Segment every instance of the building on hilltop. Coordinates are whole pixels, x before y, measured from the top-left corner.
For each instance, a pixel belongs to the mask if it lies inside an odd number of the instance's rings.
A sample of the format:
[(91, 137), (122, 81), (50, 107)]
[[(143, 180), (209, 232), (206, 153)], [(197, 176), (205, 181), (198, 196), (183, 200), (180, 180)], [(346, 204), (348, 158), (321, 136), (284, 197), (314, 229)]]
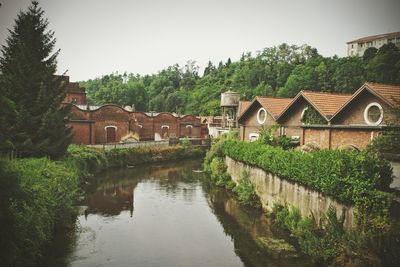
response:
[(347, 56), (363, 56), (364, 52), (369, 48), (373, 47), (378, 49), (385, 44), (389, 43), (393, 43), (397, 46), (400, 47), (400, 32), (392, 32), (394, 33), (389, 33), (371, 36), (369, 36), (361, 38), (351, 41), (347, 42)]
[(160, 140), (177, 139), (186, 137), (191, 138), (200, 138), (208, 136), (207, 128), (202, 126), (200, 122), (200, 118), (192, 115), (182, 115), (174, 113), (164, 112), (145, 112), (135, 111), (132, 107), (128, 106), (124, 108), (118, 105), (110, 104), (99, 106), (88, 105), (86, 102), (86, 96), (85, 89), (80, 87), (78, 83), (73, 83), (69, 82), (69, 76), (64, 76), (63, 80), (66, 84), (66, 95), (64, 100), (64, 104), (72, 104), (69, 124), (72, 129), (73, 137), (73, 143), (78, 144), (99, 144), (142, 141), (152, 140), (156, 141)]

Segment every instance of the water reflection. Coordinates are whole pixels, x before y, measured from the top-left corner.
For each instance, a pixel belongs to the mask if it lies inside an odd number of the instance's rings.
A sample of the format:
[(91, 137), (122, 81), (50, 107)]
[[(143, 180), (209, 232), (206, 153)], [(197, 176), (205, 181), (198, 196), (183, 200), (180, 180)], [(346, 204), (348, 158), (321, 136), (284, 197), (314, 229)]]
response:
[(48, 262), (66, 263), (57, 266), (310, 266), (309, 260), (294, 253), (278, 254), (261, 247), (258, 241), (260, 237), (280, 239), (287, 237), (274, 232), (262, 212), (244, 208), (226, 191), (201, 182), (201, 175), (192, 171), (200, 168), (201, 162), (195, 161), (188, 161), (177, 163), (167, 163), (131, 169), (111, 170), (98, 177), (98, 183), (89, 188), (83, 205), (88, 207), (78, 219), (75, 238), (71, 238), (72, 251), (55, 255), (56, 259), (49, 257)]

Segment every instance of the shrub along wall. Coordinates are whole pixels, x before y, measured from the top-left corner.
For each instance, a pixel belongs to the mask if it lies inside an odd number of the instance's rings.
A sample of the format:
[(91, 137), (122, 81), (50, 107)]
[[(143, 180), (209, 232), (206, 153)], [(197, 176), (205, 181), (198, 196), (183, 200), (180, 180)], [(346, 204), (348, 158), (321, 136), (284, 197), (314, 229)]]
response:
[(5, 266), (36, 266), (40, 258), (42, 247), (46, 242), (50, 241), (53, 235), (54, 225), (72, 220), (71, 213), (74, 203), (81, 190), (79, 184), (85, 181), (86, 177), (109, 167), (117, 167), (169, 160), (183, 159), (197, 157), (204, 155), (204, 149), (189, 146), (183, 147), (179, 146), (160, 148), (153, 148), (149, 147), (143, 148), (117, 149), (106, 151), (84, 146), (70, 145), (67, 157), (61, 161), (52, 161), (46, 158), (32, 159), (0, 160), (0, 265)]
[[(290, 181), (298, 183), (323, 193), (345, 203), (354, 204), (356, 210), (357, 230), (348, 232), (339, 231), (340, 235), (331, 229), (336, 229), (337, 222), (332, 225), (332, 216), (327, 216), (328, 225), (322, 226), (317, 224), (312, 227), (308, 219), (303, 220), (309, 225), (305, 228), (301, 219), (292, 220), (294, 215), (298, 217), (297, 213), (287, 213), (276, 210), (275, 215), (287, 217), (287, 222), (293, 221), (297, 227), (285, 227), (299, 238), (300, 245), (306, 253), (326, 260), (343, 253), (350, 257), (363, 254), (367, 258), (373, 256), (380, 259), (382, 266), (391, 266), (400, 260), (399, 255), (395, 252), (400, 248), (399, 223), (390, 217), (389, 211), (394, 197), (391, 193), (381, 191), (389, 189), (392, 177), (390, 164), (385, 160), (379, 158), (376, 154), (365, 152), (356, 152), (336, 150), (323, 150), (305, 154), (295, 150), (283, 150), (279, 148), (264, 145), (233, 140), (227, 140), (218, 144), (218, 148), (213, 150), (213, 155), (206, 156), (206, 163), (224, 155), (248, 165), (256, 167)], [(326, 247), (322, 246), (322, 241)]]

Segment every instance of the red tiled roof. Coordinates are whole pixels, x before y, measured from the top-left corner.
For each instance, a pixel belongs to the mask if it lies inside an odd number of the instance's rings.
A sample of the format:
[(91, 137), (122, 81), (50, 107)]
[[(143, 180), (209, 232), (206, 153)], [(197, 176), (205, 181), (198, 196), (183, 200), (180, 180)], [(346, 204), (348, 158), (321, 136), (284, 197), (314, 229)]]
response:
[(85, 89), (82, 87), (80, 87), (79, 83), (75, 82), (69, 82), (68, 84), (67, 82), (66, 89), (67, 93), (85, 93)]
[(361, 43), (368, 42), (381, 39), (391, 38), (400, 37), (400, 32), (393, 32), (391, 33), (381, 34), (377, 35), (369, 36), (361, 38), (351, 41), (347, 42), (347, 44), (356, 43)]
[(335, 94), (323, 92), (301, 91), (301, 95), (305, 98), (324, 116), (329, 120), (333, 116), (351, 97), (351, 95), (343, 94)]
[(368, 87), (377, 93), (377, 94), (383, 98), (393, 106), (395, 106), (400, 105), (400, 85), (383, 84), (379, 83), (374, 83), (371, 82), (364, 84)]
[(284, 98), (266, 97), (262, 97), (258, 96), (256, 98), (261, 105), (276, 119), (286, 108), (292, 101), (294, 99), (288, 98)]
[(250, 105), (253, 102), (249, 101), (240, 101), (239, 104), (239, 112), (238, 117), (242, 117), (241, 116), (244, 112)]

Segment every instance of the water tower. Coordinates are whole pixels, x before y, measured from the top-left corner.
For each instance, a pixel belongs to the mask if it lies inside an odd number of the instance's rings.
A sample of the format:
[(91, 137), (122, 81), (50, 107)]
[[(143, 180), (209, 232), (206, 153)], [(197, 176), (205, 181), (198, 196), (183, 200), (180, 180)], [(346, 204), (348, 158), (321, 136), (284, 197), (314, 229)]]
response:
[(222, 109), (222, 115), (223, 113), (222, 122), (222, 127), (229, 127), (229, 128), (233, 127), (237, 127), (237, 118), (239, 103), (240, 99), (239, 94), (233, 91), (230, 90), (221, 94), (221, 103), (220, 105)]

